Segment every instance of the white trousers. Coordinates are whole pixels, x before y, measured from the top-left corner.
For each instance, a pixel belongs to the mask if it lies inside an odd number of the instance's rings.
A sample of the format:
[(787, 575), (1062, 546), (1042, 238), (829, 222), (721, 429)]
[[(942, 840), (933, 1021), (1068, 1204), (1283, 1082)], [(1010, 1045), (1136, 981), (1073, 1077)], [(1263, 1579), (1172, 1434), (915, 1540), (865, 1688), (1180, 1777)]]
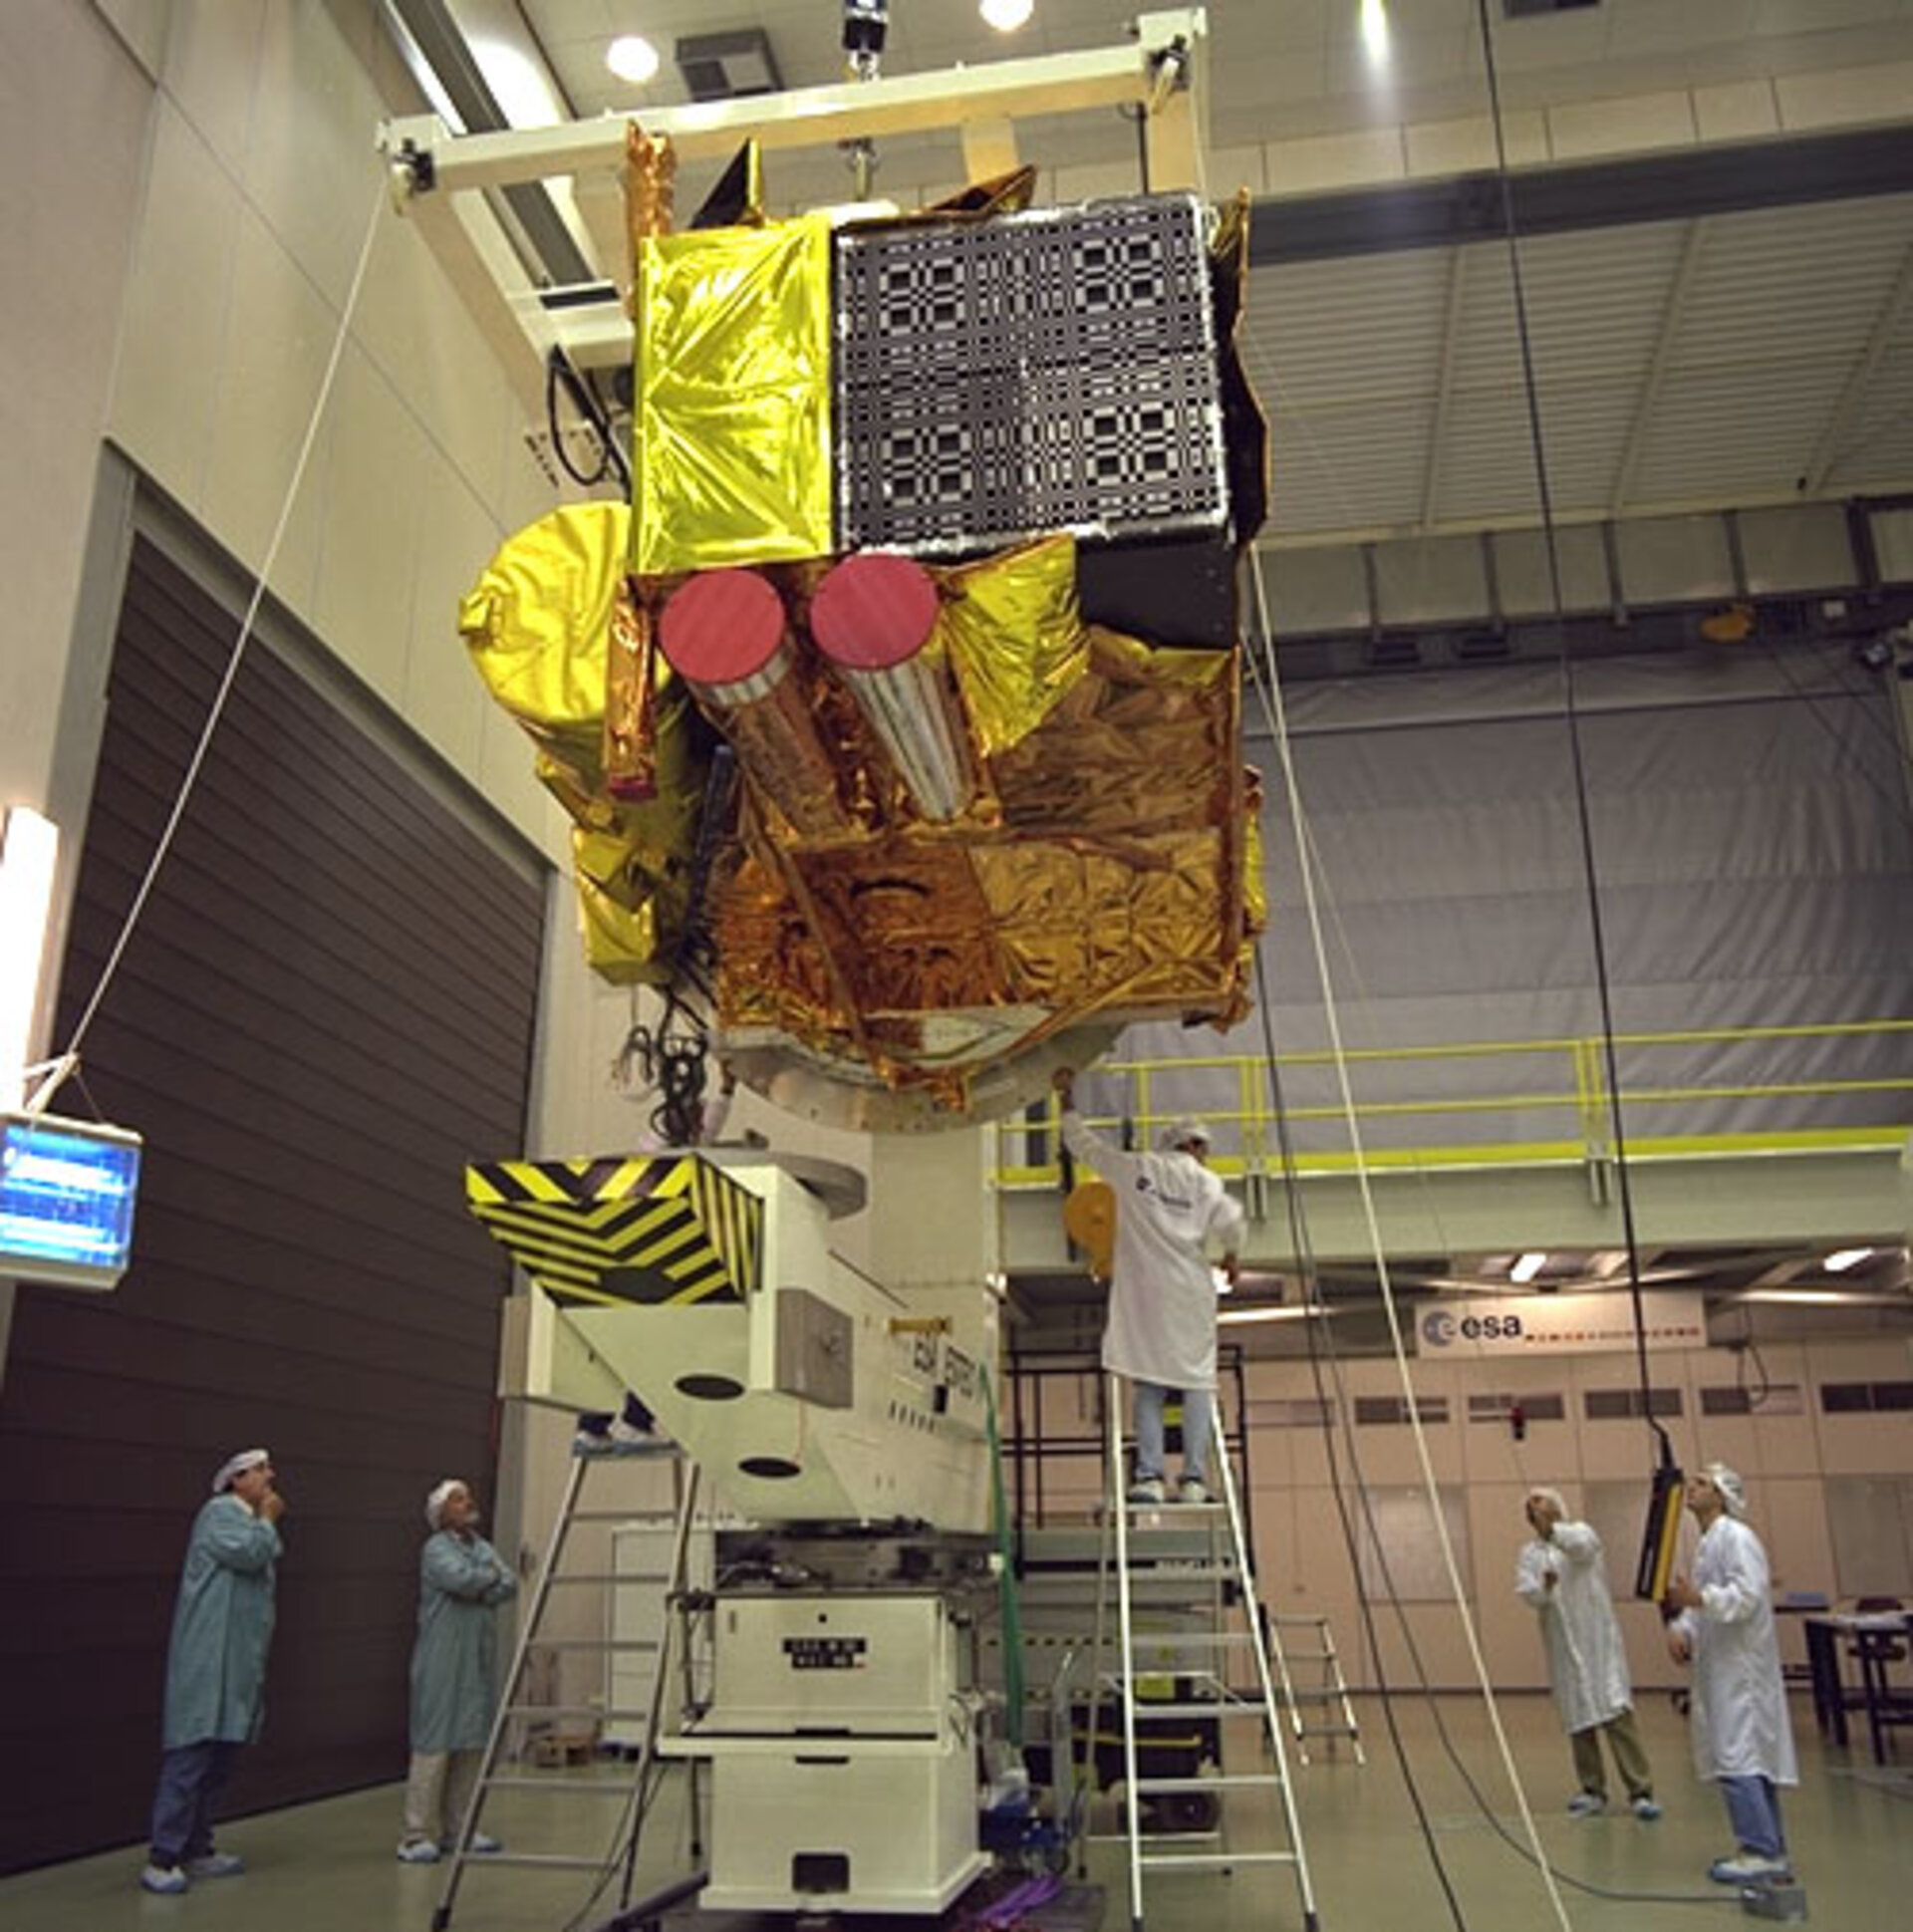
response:
[(411, 1753), (405, 1804), (404, 1842), (424, 1841), (448, 1843), (461, 1827), (482, 1761), (482, 1750)]

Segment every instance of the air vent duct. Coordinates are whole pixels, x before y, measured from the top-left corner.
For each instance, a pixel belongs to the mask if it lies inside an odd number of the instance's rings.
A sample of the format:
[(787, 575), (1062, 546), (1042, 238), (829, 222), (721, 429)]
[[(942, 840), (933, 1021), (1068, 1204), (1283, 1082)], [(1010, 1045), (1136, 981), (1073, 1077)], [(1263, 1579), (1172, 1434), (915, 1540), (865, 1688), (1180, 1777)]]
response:
[(780, 92), (783, 85), (766, 33), (760, 27), (678, 39), (675, 45), (675, 61), (692, 101), (703, 102)]

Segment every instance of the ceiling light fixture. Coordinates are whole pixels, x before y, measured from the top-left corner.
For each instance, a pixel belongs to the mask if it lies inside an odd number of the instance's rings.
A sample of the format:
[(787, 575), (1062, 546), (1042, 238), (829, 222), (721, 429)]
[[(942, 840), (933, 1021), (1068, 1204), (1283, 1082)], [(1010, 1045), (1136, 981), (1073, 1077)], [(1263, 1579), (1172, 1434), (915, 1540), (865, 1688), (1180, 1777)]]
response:
[(1836, 1273), (1843, 1272), (1870, 1258), (1875, 1251), (1870, 1245), (1837, 1250), (1826, 1255), (1822, 1265), (1826, 1271)]
[(1378, 65), (1386, 63), (1390, 55), (1391, 31), (1384, 0), (1361, 0), (1360, 19), (1360, 30), (1366, 51), (1371, 62)]
[(1904, 1297), (1897, 1293), (1827, 1288), (1769, 1287), (1744, 1290), (1737, 1298), (1740, 1302), (1778, 1303), (1827, 1306), (1832, 1305), (1852, 1307), (1902, 1305)]
[(1326, 1316), (1334, 1311), (1324, 1304), (1307, 1304), (1225, 1309), (1217, 1316), (1219, 1323), (1239, 1324), (1301, 1319), (1313, 1316)]
[(1007, 33), (1017, 30), (1028, 22), (1033, 11), (1033, 0), (982, 0), (978, 10), (985, 23), (998, 32)]
[(1520, 1284), (1527, 1284), (1537, 1276), (1547, 1264), (1548, 1256), (1544, 1251), (1529, 1251), (1521, 1254), (1509, 1270), (1509, 1281)]
[(655, 78), (661, 67), (661, 56), (653, 43), (641, 36), (627, 34), (613, 41), (606, 52), (606, 64), (610, 71), (621, 80), (637, 85), (647, 84)]

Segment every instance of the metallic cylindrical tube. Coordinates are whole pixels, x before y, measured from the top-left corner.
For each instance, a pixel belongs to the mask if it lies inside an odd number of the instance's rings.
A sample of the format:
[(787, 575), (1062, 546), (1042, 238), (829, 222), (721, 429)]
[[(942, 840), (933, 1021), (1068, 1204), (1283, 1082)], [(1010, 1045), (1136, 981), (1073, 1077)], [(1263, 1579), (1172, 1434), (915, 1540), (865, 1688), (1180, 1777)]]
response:
[(924, 651), (936, 626), (939, 604), (937, 586), (921, 565), (901, 556), (871, 552), (846, 558), (827, 575), (812, 598), (809, 615), (812, 638), (846, 685), (897, 767), (919, 810), (930, 820), (947, 821), (961, 814), (975, 788), (967, 730), (958, 699), (943, 668)]
[(658, 639), (671, 665), (683, 677), (715, 726), (731, 741), (747, 774), (796, 830), (805, 837), (829, 837), (851, 829), (839, 797), (835, 767), (818, 733), (799, 678), (781, 596), (763, 576), (745, 569), (725, 569), (693, 575), (665, 604)]

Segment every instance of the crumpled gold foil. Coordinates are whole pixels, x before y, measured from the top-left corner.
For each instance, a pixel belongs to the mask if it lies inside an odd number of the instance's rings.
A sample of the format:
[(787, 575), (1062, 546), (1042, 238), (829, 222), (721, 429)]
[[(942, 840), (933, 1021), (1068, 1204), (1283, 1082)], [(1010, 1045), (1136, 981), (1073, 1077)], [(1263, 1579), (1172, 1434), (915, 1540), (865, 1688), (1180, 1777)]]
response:
[[(1239, 676), (1235, 653), (1158, 649), (1081, 622), (1075, 615), (1073, 546), (1063, 537), (938, 575), (947, 587), (965, 576), (985, 594), (952, 598), (939, 628), (967, 698), (980, 690), (1006, 744), (986, 760), (992, 809), (938, 828), (891, 815), (859, 844), (780, 838), (773, 855), (740, 870), (718, 902), (719, 1014), (726, 1027), (775, 1027), (815, 1051), (866, 1063), (894, 1085), (928, 1087), (960, 1108), (963, 1067), (933, 1044), (963, 1019), (1003, 1014), (1019, 1047), (1090, 1016), (1237, 1017), (1245, 1008), (1249, 892), (1260, 893), (1240, 873), (1255, 833), (1239, 759)], [(1037, 654), (1058, 641), (1047, 681), (1016, 659)], [(971, 627), (966, 638), (949, 619), (958, 611)]]
[(1038, 181), (1038, 169), (1032, 164), (1022, 164), (1005, 172), (969, 183), (955, 194), (925, 205), (920, 211), (921, 216), (940, 218), (958, 215), (985, 217), (1020, 212), (1032, 205)]
[[(664, 980), (683, 933), (691, 852), (709, 763), (707, 730), (661, 654), (649, 654), (648, 759), (651, 793), (640, 802), (620, 802), (611, 795), (605, 757), (608, 724), (632, 725), (643, 705), (636, 661), (624, 668), (623, 701), (632, 709), (612, 717), (607, 710), (614, 626), (624, 627), (626, 652), (649, 621), (628, 592), (623, 568), (630, 516), (623, 505), (595, 502), (557, 510), (516, 534), (500, 548), (460, 607), (460, 626), (473, 663), (491, 692), (537, 742), (536, 775), (574, 820), (574, 855), (590, 963), (610, 976)], [(612, 746), (617, 759), (635, 746), (635, 739)]]
[(971, 563), (936, 571), (945, 594), (938, 628), (956, 673), (977, 748), (986, 757), (1018, 744), (1032, 732), (1074, 689), (1088, 667), (1087, 635), (1077, 598), (1074, 538), (1059, 534)]
[(628, 233), (634, 265), (644, 241), (673, 231), (677, 156), (669, 136), (648, 136), (635, 120), (627, 125), (624, 181)]
[(623, 503), (593, 502), (554, 510), (505, 541), (460, 605), (459, 628), (475, 668), (493, 696), (546, 750), (565, 761), (584, 790), (598, 790), (611, 617), (622, 584), (630, 517)]
[(614, 606), (609, 632), (602, 759), (606, 788), (617, 799), (634, 803), (657, 796), (657, 703), (661, 670), (668, 676), (670, 667), (661, 663), (652, 613), (635, 599), (628, 584), (622, 587)]
[(642, 578), (723, 565), (744, 565), (822, 557), (832, 546), (830, 227), (821, 215), (788, 222), (652, 237), (640, 243), (632, 568)]
[(1267, 924), (1268, 906), (1264, 871), (1265, 847), (1260, 821), (1261, 791), (1259, 774), (1250, 772), (1245, 790), (1247, 794), (1244, 822), (1244, 886), (1245, 932), (1251, 938), (1264, 930)]
[(1087, 652), (1088, 673), (1054, 707), (1038, 729), (991, 762), (1005, 824), (1025, 834), (1108, 835), (1135, 828), (1164, 829), (1222, 823), (1230, 811), (1230, 771), (1237, 757), (1239, 695), (1234, 653), (1152, 648), (1099, 627), (1090, 627)]

